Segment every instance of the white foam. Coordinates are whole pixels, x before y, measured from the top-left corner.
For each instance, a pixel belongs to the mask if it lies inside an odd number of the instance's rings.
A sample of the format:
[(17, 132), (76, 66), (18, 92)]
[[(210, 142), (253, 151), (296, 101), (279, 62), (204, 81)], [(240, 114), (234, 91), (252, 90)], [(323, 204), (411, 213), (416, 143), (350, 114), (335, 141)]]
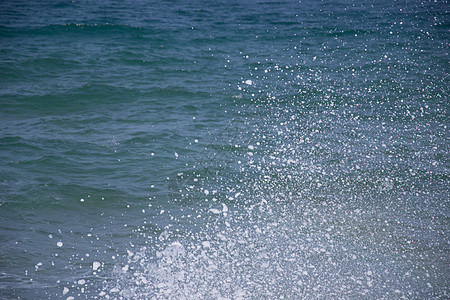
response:
[(92, 265), (92, 269), (95, 271), (99, 270), (98, 269), (101, 265), (101, 263), (97, 261), (94, 261)]
[(222, 212), (228, 212), (228, 208), (226, 204), (222, 203)]
[(221, 210), (213, 208), (209, 209), (209, 211), (215, 214), (220, 214), (221, 212)]

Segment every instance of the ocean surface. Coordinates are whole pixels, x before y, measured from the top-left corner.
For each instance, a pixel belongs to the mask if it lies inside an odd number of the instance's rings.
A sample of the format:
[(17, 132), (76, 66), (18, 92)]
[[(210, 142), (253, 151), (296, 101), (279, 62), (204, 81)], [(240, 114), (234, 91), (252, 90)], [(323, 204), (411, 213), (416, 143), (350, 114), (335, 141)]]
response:
[(450, 137), (449, 70), (450, 8), (448, 1), (251, 0), (133, 1), (4, 0), (0, 2), (0, 299), (450, 299)]

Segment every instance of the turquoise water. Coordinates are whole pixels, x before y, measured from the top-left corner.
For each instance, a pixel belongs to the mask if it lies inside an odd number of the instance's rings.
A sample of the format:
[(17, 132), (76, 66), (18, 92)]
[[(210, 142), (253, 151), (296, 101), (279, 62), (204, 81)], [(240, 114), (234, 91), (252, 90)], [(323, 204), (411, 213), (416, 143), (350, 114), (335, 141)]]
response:
[(2, 1), (0, 7), (0, 297), (6, 299), (448, 299), (450, 291), (449, 190), (449, 7), (447, 1), (121, 1)]

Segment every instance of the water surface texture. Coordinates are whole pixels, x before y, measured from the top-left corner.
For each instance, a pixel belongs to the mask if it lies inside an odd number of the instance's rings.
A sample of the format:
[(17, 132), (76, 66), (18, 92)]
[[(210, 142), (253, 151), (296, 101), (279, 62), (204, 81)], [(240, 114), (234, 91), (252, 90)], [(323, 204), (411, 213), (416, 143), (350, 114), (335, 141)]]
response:
[(6, 0), (0, 2), (0, 299), (448, 299), (450, 295), (450, 268), (449, 42), (450, 18), (448, 1), (247, 0), (139, 1), (19, 1)]

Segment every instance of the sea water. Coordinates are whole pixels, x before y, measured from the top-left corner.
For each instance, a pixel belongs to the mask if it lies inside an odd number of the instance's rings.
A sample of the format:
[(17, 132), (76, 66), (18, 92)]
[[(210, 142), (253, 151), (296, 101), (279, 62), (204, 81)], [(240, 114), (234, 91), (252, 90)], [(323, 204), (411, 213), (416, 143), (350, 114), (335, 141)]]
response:
[(2, 299), (448, 299), (450, 291), (449, 198), (449, 7), (447, 1), (248, 0), (140, 1), (19, 1), (5, 0), (0, 3), (0, 295)]

